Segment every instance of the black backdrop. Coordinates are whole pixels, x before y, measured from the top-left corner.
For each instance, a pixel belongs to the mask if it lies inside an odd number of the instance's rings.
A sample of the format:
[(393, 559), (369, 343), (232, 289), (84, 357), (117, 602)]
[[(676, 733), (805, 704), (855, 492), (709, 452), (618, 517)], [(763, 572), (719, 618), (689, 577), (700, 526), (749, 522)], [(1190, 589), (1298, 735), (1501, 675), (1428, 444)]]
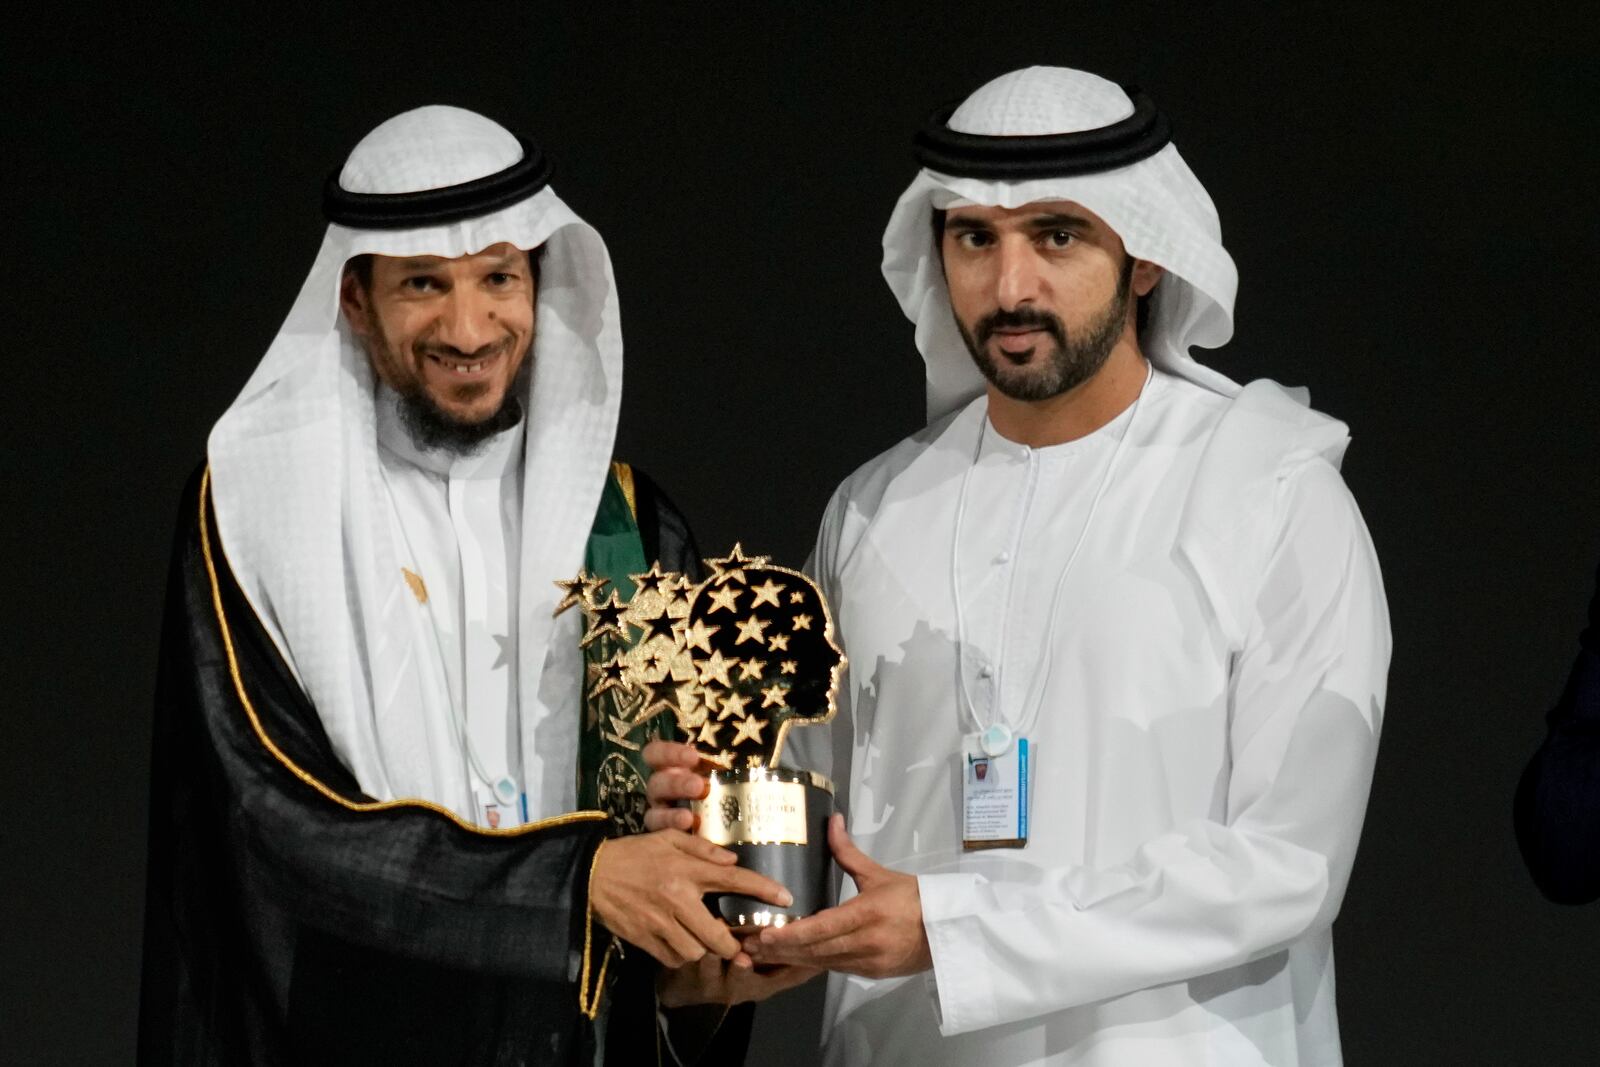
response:
[[(177, 492), (213, 421), (244, 382), (297, 291), (320, 237), (319, 182), (366, 129), (400, 109), (437, 101), (472, 107), (534, 134), (557, 160), (557, 190), (609, 240), (621, 291), (629, 369), (618, 453), (652, 472), (693, 516), (706, 547), (733, 541), (801, 561), (829, 491), (854, 466), (921, 424), (921, 374), (910, 331), (878, 276), (879, 234), (912, 169), (908, 135), (929, 110), (1004, 70), (1033, 62), (1073, 64), (1144, 85), (1172, 116), (1180, 148), (1215, 197), (1242, 278), (1236, 341), (1208, 359), (1230, 375), (1304, 384), (1355, 432), (1346, 470), (1385, 564), (1396, 642), (1385, 735), (1363, 847), (1337, 932), (1342, 1026), (1350, 1064), (1591, 1064), (1600, 1050), (1592, 971), (1600, 962), (1600, 912), (1544, 904), (1522, 873), (1508, 823), (1512, 786), (1567, 669), (1600, 542), (1596, 348), (1588, 329), (1595, 280), (1597, 35), (1579, 2), (1476, 20), (1466, 8), (1409, 2), (1378, 4), (1103, 3), (908, 5), (841, 18), (749, 5), (682, 18), (618, 3), (608, 17), (562, 5), (371, 5), (340, 13), (10, 22), (6, 68), (8, 217), (6, 414), (3, 421), (4, 813), (0, 826), (0, 1062), (127, 1063), (136, 1019), (150, 698), (160, 593)], [(797, 992), (761, 1016), (762, 1063), (809, 1063), (811, 1038), (794, 1036), (814, 992)]]

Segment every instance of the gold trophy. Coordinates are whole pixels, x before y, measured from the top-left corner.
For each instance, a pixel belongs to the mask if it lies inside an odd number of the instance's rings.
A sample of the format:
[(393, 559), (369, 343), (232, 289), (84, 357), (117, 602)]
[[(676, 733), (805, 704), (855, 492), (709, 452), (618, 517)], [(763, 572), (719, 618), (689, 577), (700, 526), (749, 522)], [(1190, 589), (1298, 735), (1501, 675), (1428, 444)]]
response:
[(592, 716), (598, 700), (611, 724), (606, 740), (631, 748), (630, 739), (654, 734), (647, 724), (658, 715), (671, 713), (682, 736), (713, 767), (707, 796), (693, 803), (699, 835), (736, 853), (741, 864), (785, 885), (795, 900), (787, 910), (732, 893), (718, 897), (714, 908), (732, 928), (779, 926), (827, 907), (831, 884), (827, 824), (834, 808), (833, 784), (817, 773), (778, 766), (791, 727), (829, 721), (835, 713), (834, 694), (846, 660), (835, 642), (831, 614), (817, 586), (801, 572), (770, 564), (767, 557), (747, 557), (737, 543), (728, 557), (706, 561), (713, 573), (697, 586), (657, 565), (633, 579), (636, 592), (624, 606), (615, 592), (601, 602), (597, 583), (585, 574), (563, 587), (590, 591), (572, 598), (582, 604), (588, 624), (584, 647), (604, 637), (611, 657), (590, 664), (587, 691)]

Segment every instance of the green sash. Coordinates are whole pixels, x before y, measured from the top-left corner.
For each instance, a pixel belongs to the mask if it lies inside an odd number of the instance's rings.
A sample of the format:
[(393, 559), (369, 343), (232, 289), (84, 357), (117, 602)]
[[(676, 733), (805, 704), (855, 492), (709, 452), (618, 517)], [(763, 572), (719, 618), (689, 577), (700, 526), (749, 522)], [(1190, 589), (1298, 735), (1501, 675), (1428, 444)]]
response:
[[(650, 772), (641, 755), (644, 744), (656, 738), (676, 739), (676, 723), (670, 715), (659, 715), (635, 726), (616, 720), (628, 718), (626, 700), (615, 689), (591, 698), (589, 691), (594, 679), (588, 668), (609, 660), (619, 647), (611, 638), (601, 637), (584, 649), (585, 672), (580, 697), (583, 718), (579, 747), (577, 794), (579, 809), (604, 810), (612, 817), (612, 835), (641, 832), (646, 802), (645, 783)], [(644, 572), (651, 562), (646, 560), (633, 500), (631, 468), (615, 462), (607, 479), (586, 546), (584, 565), (589, 574), (610, 580), (604, 592), (608, 598), (613, 588), (624, 602), (631, 598), (635, 589), (631, 575)]]

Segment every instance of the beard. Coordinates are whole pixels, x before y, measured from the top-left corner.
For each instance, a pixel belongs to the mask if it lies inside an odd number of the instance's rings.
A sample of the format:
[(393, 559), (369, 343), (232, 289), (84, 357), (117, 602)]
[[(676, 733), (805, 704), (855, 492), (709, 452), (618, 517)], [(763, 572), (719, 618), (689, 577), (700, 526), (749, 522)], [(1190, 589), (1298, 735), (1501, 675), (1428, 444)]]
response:
[[(1064, 393), (1091, 379), (1105, 363), (1121, 335), (1126, 321), (1131, 295), (1132, 256), (1124, 256), (1116, 290), (1109, 302), (1092, 316), (1084, 328), (1069, 335), (1058, 315), (1031, 306), (1012, 310), (997, 309), (978, 320), (971, 330), (957, 318), (957, 327), (979, 371), (1003, 396), (1020, 401), (1043, 401)], [(1040, 368), (1018, 368), (1002, 365), (1004, 358), (989, 355), (988, 343), (1000, 329), (1038, 329), (1046, 333), (1052, 346)]]
[(399, 391), (399, 412), (402, 424), (415, 445), (421, 450), (442, 450), (460, 457), (471, 457), (492, 437), (515, 426), (522, 417), (522, 406), (517, 397), (527, 368), (523, 368), (505, 394), (499, 407), (487, 418), (474, 422), (463, 421), (442, 410), (418, 383), (412, 382), (404, 389)]

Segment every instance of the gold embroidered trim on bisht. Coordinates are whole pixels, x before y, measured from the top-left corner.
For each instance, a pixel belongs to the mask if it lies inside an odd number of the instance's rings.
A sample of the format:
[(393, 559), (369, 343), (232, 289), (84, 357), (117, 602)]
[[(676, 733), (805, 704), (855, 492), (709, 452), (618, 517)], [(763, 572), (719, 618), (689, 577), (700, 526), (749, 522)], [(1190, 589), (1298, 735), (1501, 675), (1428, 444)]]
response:
[(203, 556), (210, 583), (214, 610), (219, 626), (234, 687), (254, 732), (264, 747), (292, 774), (327, 799), (351, 811), (369, 813), (398, 809), (421, 808), (443, 816), (468, 832), (490, 837), (512, 837), (580, 822), (605, 822), (608, 818), (605, 812), (584, 810), (566, 813), (519, 826), (502, 829), (483, 828), (460, 818), (455, 812), (439, 804), (420, 798), (409, 798), (386, 801), (351, 801), (293, 762), (267, 734), (242, 680), (230, 629), (225, 612), (211, 543), (207, 512), (207, 501), (210, 494), (210, 472), (208, 466), (203, 475), (199, 495), (199, 527)]
[(612, 954), (619, 950), (615, 935), (611, 935), (611, 941), (603, 955), (591, 993), (590, 978), (592, 955), (594, 915), (592, 903), (592, 883), (600, 852), (609, 841), (602, 841), (593, 854), (589, 874), (589, 892), (587, 897), (583, 954), (579, 985), (579, 1007), (582, 1014), (592, 1022), (597, 1016), (603, 999), (605, 977)]
[(622, 491), (635, 523), (639, 522), (634, 479), (631, 465), (623, 462), (612, 462), (612, 472)]

